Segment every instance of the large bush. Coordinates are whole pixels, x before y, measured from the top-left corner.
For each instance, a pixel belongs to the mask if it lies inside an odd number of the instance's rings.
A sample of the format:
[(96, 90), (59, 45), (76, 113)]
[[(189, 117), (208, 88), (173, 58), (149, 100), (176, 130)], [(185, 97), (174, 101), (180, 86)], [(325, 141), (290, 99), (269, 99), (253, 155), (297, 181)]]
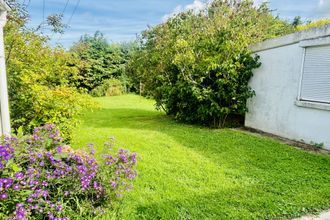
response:
[[(0, 141), (0, 219), (13, 219), (17, 220), (32, 219), (85, 219), (104, 214), (105, 210), (109, 211), (127, 189), (128, 191), (132, 186), (131, 182), (136, 176), (136, 172), (134, 169), (136, 162), (136, 153), (132, 154), (125, 150), (121, 149), (115, 155), (108, 154), (104, 154), (101, 162), (97, 161), (94, 156), (94, 148), (90, 146), (90, 152), (79, 151), (75, 151), (68, 146), (64, 144), (59, 131), (52, 125), (46, 125), (42, 127), (36, 128), (31, 136), (13, 137), (7, 137)], [(110, 150), (111, 145), (107, 144), (105, 148)]]
[(145, 95), (149, 95), (155, 98), (158, 107), (163, 109), (170, 115), (174, 115), (177, 119), (190, 122), (201, 123), (217, 127), (223, 126), (228, 115), (243, 114), (247, 111), (246, 100), (255, 94), (247, 84), (252, 75), (252, 70), (259, 66), (258, 57), (254, 57), (247, 47), (253, 43), (288, 33), (294, 30), (293, 26), (272, 15), (266, 4), (256, 8), (251, 1), (215, 0), (204, 10), (199, 13), (191, 11), (182, 13), (170, 19), (166, 22), (143, 32), (140, 41), (140, 48), (131, 61), (129, 69), (134, 75), (133, 79), (137, 88), (142, 82)]
[(70, 138), (70, 133), (71, 129), (76, 123), (76, 117), (84, 107), (90, 107), (94, 104), (88, 96), (80, 93), (75, 87), (70, 87), (70, 80), (76, 78), (79, 70), (69, 64), (81, 62), (63, 49), (58, 47), (54, 48), (50, 46), (47, 38), (36, 32), (27, 28), (25, 20), (16, 15), (15, 11), (10, 16), (5, 29), (5, 39), (7, 67), (9, 98), (12, 127), (15, 130), (22, 126), (25, 131), (31, 131), (32, 128), (47, 123), (54, 123), (60, 126), (64, 134), (64, 138)]
[(115, 96), (122, 95), (124, 91), (124, 89), (121, 81), (117, 79), (108, 79), (110, 80), (106, 80), (100, 85), (91, 91), (91, 95), (96, 97), (109, 96)]

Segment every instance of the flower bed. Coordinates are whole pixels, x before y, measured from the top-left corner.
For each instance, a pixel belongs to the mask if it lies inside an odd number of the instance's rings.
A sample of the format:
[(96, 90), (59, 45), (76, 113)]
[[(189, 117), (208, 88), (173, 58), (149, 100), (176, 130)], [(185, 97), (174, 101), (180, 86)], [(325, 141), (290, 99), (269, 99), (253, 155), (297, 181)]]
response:
[[(137, 174), (134, 168), (137, 162), (135, 153), (131, 153), (126, 150), (121, 149), (114, 155), (108, 154), (102, 155), (104, 159), (100, 162), (95, 159), (93, 145), (90, 146), (90, 152), (76, 151), (63, 143), (59, 132), (54, 125), (46, 125), (42, 127), (36, 128), (31, 136), (9, 137), (5, 137), (0, 144), (0, 219), (66, 219), (81, 217), (89, 217), (98, 215), (102, 215), (105, 209), (110, 208), (122, 196), (124, 192), (132, 188), (132, 181)], [(112, 144), (107, 144), (106, 147), (111, 148)]]

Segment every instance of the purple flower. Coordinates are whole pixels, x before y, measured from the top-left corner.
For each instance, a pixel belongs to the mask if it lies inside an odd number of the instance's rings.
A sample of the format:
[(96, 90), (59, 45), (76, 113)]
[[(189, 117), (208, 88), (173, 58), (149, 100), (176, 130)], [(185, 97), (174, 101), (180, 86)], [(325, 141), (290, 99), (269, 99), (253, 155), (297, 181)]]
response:
[(35, 140), (39, 140), (40, 139), (39, 135), (35, 134), (33, 136), (34, 141)]
[(111, 181), (110, 184), (113, 189), (116, 188), (117, 184), (115, 181)]
[(63, 207), (61, 206), (63, 205), (58, 205), (56, 208), (57, 211), (60, 212), (61, 212)]
[(52, 213), (48, 213), (48, 216), (50, 220), (54, 220), (54, 215)]
[(20, 180), (24, 178), (24, 174), (21, 172), (19, 172), (15, 174), (15, 178), (18, 180)]
[(6, 189), (10, 188), (13, 183), (13, 179), (9, 178), (4, 178), (0, 180), (2, 187)]
[(10, 145), (1, 145), (0, 148), (0, 161), (2, 160), (9, 161), (13, 156), (14, 150), (11, 146), (10, 148)]
[(46, 124), (46, 126), (45, 124), (43, 128), (46, 130), (50, 131), (54, 129), (55, 127), (55, 125), (53, 124)]
[(48, 191), (43, 191), (42, 193), (42, 197), (46, 198), (48, 195)]
[(57, 149), (56, 149), (59, 154), (61, 154), (63, 149), (62, 148), (61, 146), (58, 146)]
[(8, 198), (8, 194), (4, 192), (5, 193), (1, 193), (0, 196), (0, 200), (6, 200)]
[(131, 156), (132, 163), (135, 164), (137, 163), (137, 154), (135, 153), (134, 152)]
[(98, 189), (99, 185), (95, 180), (93, 184), (94, 189)]
[(26, 210), (23, 205), (19, 203), (19, 204), (16, 205), (16, 209), (15, 214), (17, 220), (25, 220), (26, 218)]

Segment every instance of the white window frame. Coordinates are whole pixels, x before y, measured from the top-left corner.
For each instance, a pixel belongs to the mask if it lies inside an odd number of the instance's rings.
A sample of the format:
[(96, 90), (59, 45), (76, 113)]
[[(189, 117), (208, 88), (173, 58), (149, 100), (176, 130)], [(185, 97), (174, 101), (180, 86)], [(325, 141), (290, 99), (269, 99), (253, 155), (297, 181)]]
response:
[(330, 111), (330, 103), (318, 101), (307, 100), (303, 100), (302, 97), (302, 86), (304, 70), (305, 63), (306, 49), (306, 48), (316, 46), (330, 45), (330, 37), (325, 37), (321, 38), (301, 41), (300, 41), (299, 45), (302, 49), (302, 59), (300, 75), (298, 90), (298, 96), (296, 101), (295, 102), (296, 105), (300, 107), (313, 108), (317, 109)]

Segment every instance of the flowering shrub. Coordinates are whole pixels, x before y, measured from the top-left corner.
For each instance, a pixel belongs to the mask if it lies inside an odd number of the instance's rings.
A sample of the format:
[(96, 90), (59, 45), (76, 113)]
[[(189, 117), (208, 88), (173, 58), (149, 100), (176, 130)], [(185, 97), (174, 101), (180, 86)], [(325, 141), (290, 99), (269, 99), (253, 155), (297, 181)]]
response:
[[(5, 137), (0, 143), (0, 219), (22, 220), (25, 219), (56, 219), (61, 220), (73, 218), (86, 218), (102, 214), (106, 208), (110, 208), (119, 197), (121, 197), (124, 191), (131, 189), (133, 180), (137, 174), (133, 167), (137, 164), (135, 152), (134, 154), (122, 149), (115, 155), (105, 154), (101, 163), (96, 160), (94, 156), (95, 152), (92, 145), (90, 145), (90, 152), (76, 151), (64, 144), (59, 132), (54, 125), (46, 125), (42, 127), (36, 128), (31, 136), (11, 137)], [(111, 148), (112, 143), (105, 145)]]

